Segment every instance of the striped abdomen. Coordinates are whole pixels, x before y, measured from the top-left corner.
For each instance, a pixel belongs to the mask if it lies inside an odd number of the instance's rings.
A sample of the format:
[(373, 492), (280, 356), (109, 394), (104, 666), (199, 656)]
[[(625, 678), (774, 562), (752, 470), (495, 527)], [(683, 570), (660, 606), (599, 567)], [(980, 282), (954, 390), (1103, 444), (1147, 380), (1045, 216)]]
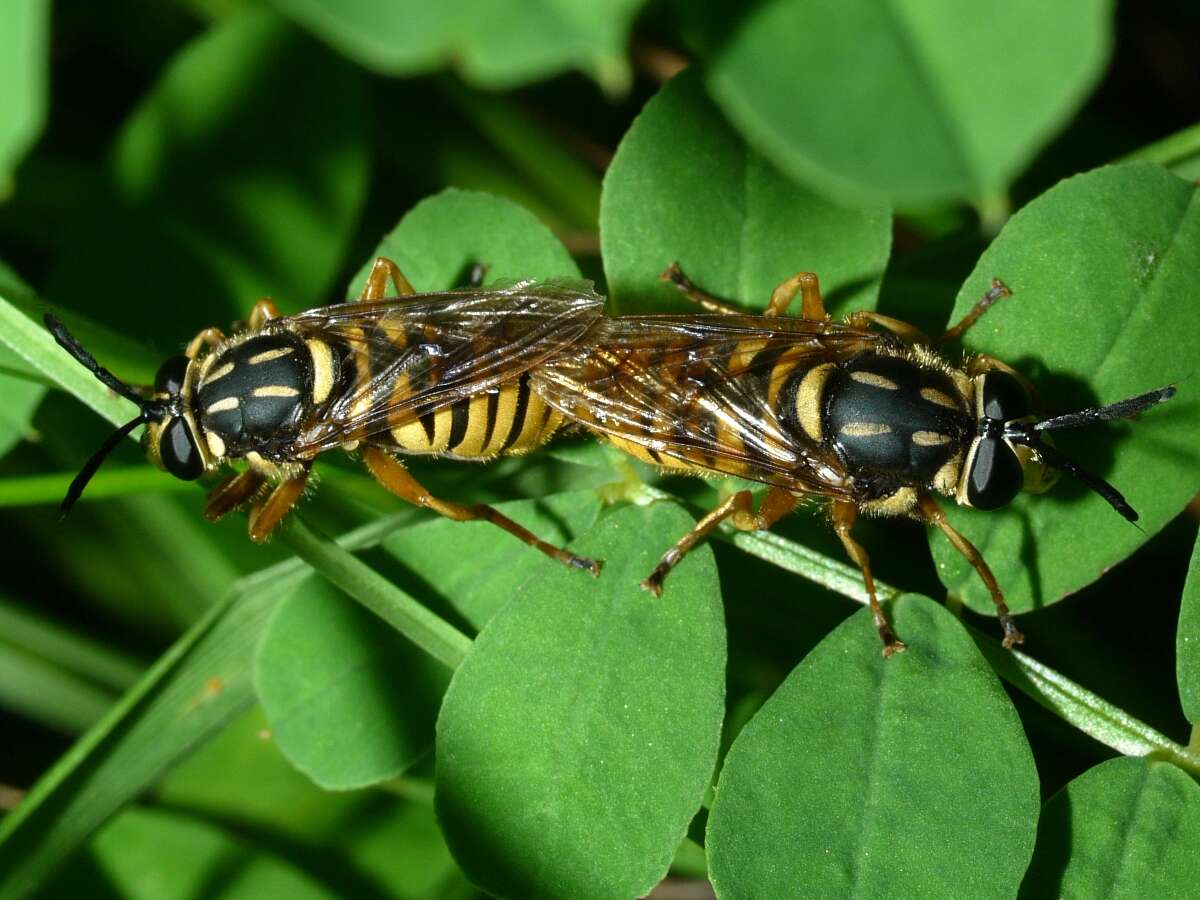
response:
[(519, 454), (535, 449), (545, 442), (564, 423), (562, 414), (552, 409), (530, 390), (528, 376), (523, 374), (517, 379), (509, 381), (475, 396), (459, 400), (434, 411), (410, 413), (390, 419), (387, 434), (381, 433), (368, 438), (370, 443), (411, 454), (435, 454), (466, 459), (489, 458), (502, 453)]

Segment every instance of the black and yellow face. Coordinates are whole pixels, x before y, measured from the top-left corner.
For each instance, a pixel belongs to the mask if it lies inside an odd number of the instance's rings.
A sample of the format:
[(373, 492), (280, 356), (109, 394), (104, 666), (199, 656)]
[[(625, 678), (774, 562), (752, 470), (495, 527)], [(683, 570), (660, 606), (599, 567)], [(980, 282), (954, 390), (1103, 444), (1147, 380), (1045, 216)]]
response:
[(1028, 392), (1018, 379), (1004, 371), (990, 371), (976, 377), (974, 381), (977, 428), (962, 469), (957, 498), (960, 504), (986, 510), (996, 509), (1006, 505), (1023, 489), (1035, 492), (1045, 491), (1057, 480), (1058, 471), (1046, 463), (1034, 448), (1013, 439), (1012, 426), (1036, 422), (1032, 401)]
[(210, 461), (200, 440), (194, 420), (185, 408), (184, 398), (191, 362), (187, 357), (179, 356), (167, 360), (160, 368), (155, 378), (153, 403), (164, 411), (159, 418), (148, 420), (142, 440), (148, 459), (156, 466), (183, 480), (196, 480), (216, 463)]

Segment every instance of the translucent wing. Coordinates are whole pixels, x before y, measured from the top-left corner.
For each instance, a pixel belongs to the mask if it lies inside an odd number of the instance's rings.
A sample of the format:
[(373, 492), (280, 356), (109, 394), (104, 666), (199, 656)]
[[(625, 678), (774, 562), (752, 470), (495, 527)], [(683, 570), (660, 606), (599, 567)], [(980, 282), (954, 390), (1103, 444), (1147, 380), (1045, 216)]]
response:
[(822, 363), (834, 362), (871, 347), (890, 343), (889, 336), (841, 325), (793, 318), (718, 315), (623, 317), (600, 320), (571, 349), (547, 361), (530, 376), (535, 390), (550, 404), (587, 427), (644, 447), (661, 458), (795, 489), (832, 496), (850, 496), (850, 488), (831, 453), (807, 437), (794, 420), (788, 421), (789, 395), (805, 372)]
[(517, 377), (580, 338), (601, 313), (603, 300), (587, 281), (552, 281), (537, 283), (523, 282), (500, 288), (423, 294), (365, 303), (349, 303), (312, 310), (284, 320), (303, 334), (324, 340), (343, 354), (343, 386), (334, 392), (321, 416), (292, 447), (299, 456), (310, 456), (353, 438), (362, 439), (386, 430), (406, 416), (424, 414)]

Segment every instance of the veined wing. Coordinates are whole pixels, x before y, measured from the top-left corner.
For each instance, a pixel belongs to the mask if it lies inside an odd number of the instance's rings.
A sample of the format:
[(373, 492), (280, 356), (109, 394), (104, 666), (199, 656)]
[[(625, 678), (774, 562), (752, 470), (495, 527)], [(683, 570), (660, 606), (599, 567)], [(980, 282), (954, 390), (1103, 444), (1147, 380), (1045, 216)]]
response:
[(718, 315), (621, 317), (597, 321), (584, 338), (531, 373), (531, 385), (548, 403), (587, 427), (648, 449), (652, 458), (661, 458), (795, 489), (833, 496), (849, 496), (850, 491), (831, 454), (805, 434), (795, 415), (798, 390), (805, 374), (816, 367), (892, 341), (887, 335), (836, 324), (794, 318)]
[(288, 318), (288, 324), (343, 351), (343, 388), (334, 392), (322, 417), (294, 445), (299, 456), (311, 455), (351, 439), (362, 439), (389, 429), (409, 416), (416, 417), (492, 388), (527, 371), (580, 338), (601, 314), (603, 300), (586, 281), (522, 282), (503, 288), (423, 294), (365, 303), (350, 303), (317, 309)]

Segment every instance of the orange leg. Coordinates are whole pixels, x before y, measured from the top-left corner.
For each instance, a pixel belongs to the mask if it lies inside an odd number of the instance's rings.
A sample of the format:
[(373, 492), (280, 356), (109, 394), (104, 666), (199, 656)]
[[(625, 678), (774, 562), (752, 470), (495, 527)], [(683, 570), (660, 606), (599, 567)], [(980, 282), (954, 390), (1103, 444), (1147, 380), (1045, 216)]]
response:
[(378, 447), (367, 447), (362, 452), (363, 460), (370, 472), (383, 487), (413, 505), (429, 509), (455, 521), (486, 520), (498, 526), (525, 543), (537, 549), (546, 555), (572, 568), (588, 570), (595, 577), (600, 571), (602, 562), (578, 556), (541, 540), (529, 531), (490, 506), (482, 504), (468, 506), (434, 497), (396, 460)]
[(417, 293), (394, 261), (380, 256), (375, 260), (364, 287), (359, 297), (359, 302), (371, 302), (385, 298), (387, 282), (390, 278), (399, 296), (409, 296)]
[(264, 542), (284, 517), (301, 497), (309, 475), (309, 468), (305, 467), (299, 473), (277, 485), (265, 499), (252, 508), (249, 519), (249, 537), (256, 542)]
[(949, 524), (943, 511), (931, 495), (921, 493), (918, 500), (919, 512), (924, 520), (938, 527), (954, 546), (973, 566), (985, 584), (997, 609), (1000, 623), (1004, 633), (1003, 646), (1010, 649), (1015, 645), (1023, 642), (1023, 636), (1017, 628), (993, 573), (977, 549), (963, 536)]
[(697, 287), (682, 271), (680, 265), (676, 260), (658, 277), (663, 281), (671, 282), (690, 300), (710, 312), (718, 314), (746, 314), (746, 310), (741, 309), (734, 305), (718, 299)]
[(801, 317), (806, 320), (819, 321), (827, 321), (829, 317), (821, 294), (818, 276), (810, 272), (799, 272), (783, 282), (773, 290), (770, 301), (764, 315), (770, 316), (783, 315), (798, 291), (802, 298)]
[(861, 310), (852, 313), (846, 317), (846, 323), (851, 326), (865, 329), (870, 324), (875, 324), (897, 335), (908, 344), (920, 344), (932, 347), (933, 341), (919, 329), (904, 321), (870, 311)]
[(211, 348), (216, 347), (224, 341), (225, 337), (221, 331), (214, 327), (209, 327), (197, 334), (188, 345), (184, 353), (188, 359), (194, 359), (202, 347), (206, 345)]
[(215, 521), (249, 502), (266, 484), (266, 477), (250, 468), (227, 479), (210, 493), (204, 511), (204, 516), (211, 521)]
[(752, 509), (753, 498), (749, 491), (740, 491), (729, 497), (707, 514), (664, 555), (652, 573), (640, 585), (657, 597), (661, 596), (663, 582), (668, 574), (683, 558), (691, 550), (724, 520), (730, 519), (735, 528), (744, 531), (768, 530), (777, 520), (794, 509), (797, 497), (782, 488), (772, 487), (764, 498), (756, 514)]
[(962, 319), (939, 337), (937, 343), (940, 344), (961, 338), (975, 323), (996, 301), (1012, 295), (1011, 291), (999, 278), (993, 278), (990, 289), (979, 299)]
[(248, 330), (255, 331), (259, 329), (268, 321), (280, 316), (279, 310), (272, 300), (268, 298), (262, 298), (253, 307), (247, 322)]
[(906, 645), (896, 637), (886, 617), (878, 600), (870, 567), (869, 557), (864, 547), (851, 537), (850, 532), (858, 514), (858, 508), (853, 502), (842, 500), (833, 500), (831, 506), (831, 512), (834, 529), (851, 559), (858, 565), (863, 576), (869, 600), (869, 604), (877, 631), (884, 644), (883, 653), (886, 658), (906, 649)]

